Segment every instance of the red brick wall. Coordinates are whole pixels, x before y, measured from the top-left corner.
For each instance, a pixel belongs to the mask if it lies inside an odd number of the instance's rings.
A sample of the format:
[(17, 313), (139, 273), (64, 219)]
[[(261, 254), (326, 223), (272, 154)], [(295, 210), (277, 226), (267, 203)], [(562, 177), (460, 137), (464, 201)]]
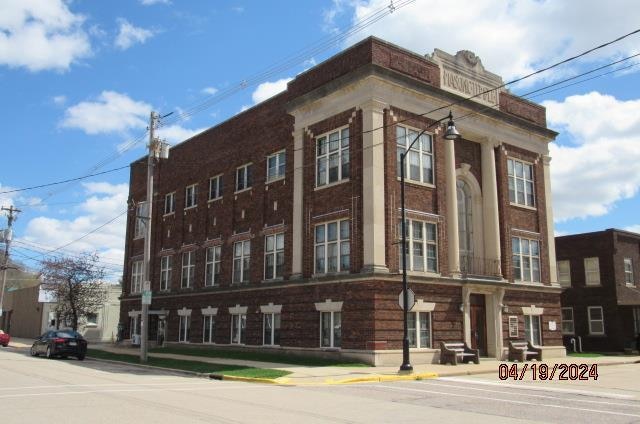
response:
[[(560, 295), (557, 293), (549, 293), (529, 291), (506, 290), (505, 295), (503, 300), (503, 304), (508, 306), (508, 312), (503, 313), (503, 335), (506, 347), (509, 340), (523, 340), (525, 335), (524, 319), (522, 307), (529, 307), (534, 304), (537, 308), (544, 308), (544, 312), (541, 317), (542, 331), (542, 341), (543, 345), (557, 346), (562, 345), (561, 318), (560, 307)], [(518, 316), (518, 337), (510, 338), (508, 316)], [(549, 321), (556, 321), (556, 331), (549, 330)]]

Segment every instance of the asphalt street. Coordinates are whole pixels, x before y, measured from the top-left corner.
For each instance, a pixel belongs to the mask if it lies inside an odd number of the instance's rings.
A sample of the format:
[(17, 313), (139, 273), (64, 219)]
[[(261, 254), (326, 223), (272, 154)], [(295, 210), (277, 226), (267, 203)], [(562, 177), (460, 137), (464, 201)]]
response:
[(601, 367), (598, 381), (567, 382), (499, 381), (496, 374), (444, 378), (424, 381), (338, 385), (278, 386), (212, 380), (126, 365), (114, 364), (90, 360), (51, 360), (29, 357), (27, 349), (3, 348), (0, 352), (0, 415), (2, 423), (58, 422), (71, 423), (243, 423), (247, 422), (276, 423), (368, 423), (481, 422), (640, 423), (640, 364), (621, 365)]

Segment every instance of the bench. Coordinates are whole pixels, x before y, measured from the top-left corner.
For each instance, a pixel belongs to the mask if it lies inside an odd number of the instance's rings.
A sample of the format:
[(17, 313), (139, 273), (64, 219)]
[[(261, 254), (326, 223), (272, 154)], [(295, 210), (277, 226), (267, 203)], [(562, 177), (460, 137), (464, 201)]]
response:
[(542, 349), (538, 347), (533, 346), (529, 341), (510, 341), (509, 344), (508, 361), (515, 361), (524, 362), (530, 359), (535, 359), (538, 361), (542, 361)]
[(451, 363), (452, 365), (456, 365), (460, 362), (467, 363), (472, 361), (476, 364), (479, 364), (479, 350), (469, 348), (465, 342), (441, 342), (440, 363), (441, 364)]

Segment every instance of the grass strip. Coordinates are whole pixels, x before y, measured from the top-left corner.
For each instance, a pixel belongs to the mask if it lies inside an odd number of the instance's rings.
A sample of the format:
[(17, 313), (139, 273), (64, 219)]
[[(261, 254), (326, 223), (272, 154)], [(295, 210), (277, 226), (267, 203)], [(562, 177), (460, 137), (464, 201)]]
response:
[[(187, 361), (168, 358), (158, 358), (149, 356), (147, 365), (170, 369), (189, 371), (201, 373), (211, 373), (242, 377), (276, 379), (291, 374), (290, 372), (282, 370), (262, 368), (258, 368), (236, 365), (217, 364), (197, 361)], [(139, 364), (139, 356), (126, 354), (114, 353), (96, 349), (88, 349), (87, 356), (100, 359), (104, 359), (134, 364)]]

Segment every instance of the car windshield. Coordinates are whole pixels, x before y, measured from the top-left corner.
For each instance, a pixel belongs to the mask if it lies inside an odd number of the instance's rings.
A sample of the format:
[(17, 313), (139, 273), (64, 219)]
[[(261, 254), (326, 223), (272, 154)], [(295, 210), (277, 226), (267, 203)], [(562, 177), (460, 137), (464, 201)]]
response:
[(79, 338), (80, 336), (77, 332), (71, 331), (57, 331), (55, 335), (56, 337), (65, 338)]

